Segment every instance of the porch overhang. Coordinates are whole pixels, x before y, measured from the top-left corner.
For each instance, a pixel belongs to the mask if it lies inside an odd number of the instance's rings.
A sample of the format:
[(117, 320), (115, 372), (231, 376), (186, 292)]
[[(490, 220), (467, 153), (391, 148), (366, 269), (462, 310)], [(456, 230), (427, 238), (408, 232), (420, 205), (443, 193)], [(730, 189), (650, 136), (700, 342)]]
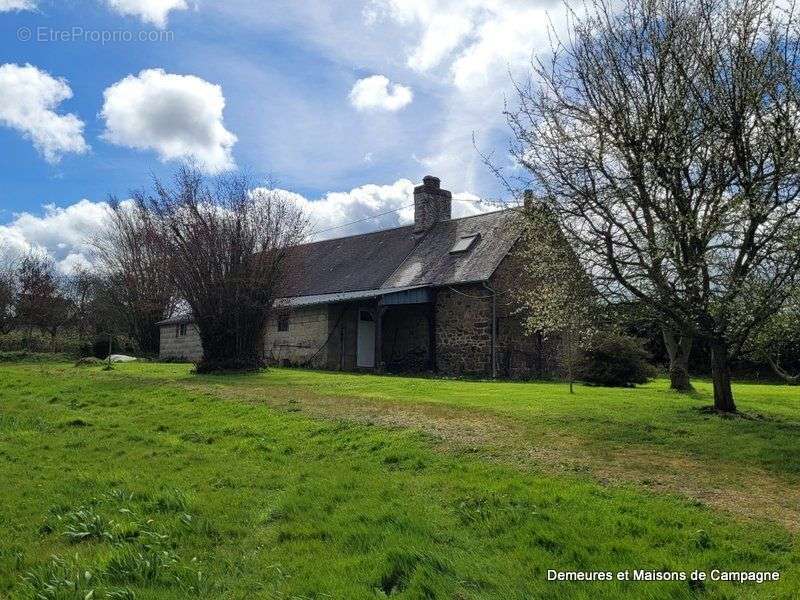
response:
[(285, 298), (276, 299), (274, 305), (279, 308), (298, 308), (324, 304), (328, 304), (380, 299), (380, 303), (385, 306), (431, 303), (433, 297), (432, 288), (425, 286), (416, 286), (412, 287), (367, 290)]

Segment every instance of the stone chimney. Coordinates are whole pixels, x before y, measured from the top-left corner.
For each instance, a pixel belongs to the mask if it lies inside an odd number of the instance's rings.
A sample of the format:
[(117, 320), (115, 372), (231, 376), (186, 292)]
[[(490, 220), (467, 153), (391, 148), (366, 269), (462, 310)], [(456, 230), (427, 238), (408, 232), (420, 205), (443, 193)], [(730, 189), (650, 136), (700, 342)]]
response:
[(523, 207), (526, 212), (532, 212), (534, 205), (534, 195), (532, 189), (525, 189), (523, 196), (524, 200), (523, 203)]
[(440, 188), (440, 179), (430, 175), (423, 178), (423, 184), (414, 188), (414, 204), (415, 208), (414, 233), (420, 233), (428, 231), (438, 222), (451, 220), (452, 196), (451, 192)]

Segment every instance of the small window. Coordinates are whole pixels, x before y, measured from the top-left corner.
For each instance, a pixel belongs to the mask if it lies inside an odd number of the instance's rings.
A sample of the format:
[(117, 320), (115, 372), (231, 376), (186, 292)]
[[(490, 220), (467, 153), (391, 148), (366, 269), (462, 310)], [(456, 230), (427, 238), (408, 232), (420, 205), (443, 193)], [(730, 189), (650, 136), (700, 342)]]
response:
[(373, 322), (374, 318), (371, 312), (366, 310), (361, 310), (360, 313), (360, 320), (362, 321), (369, 322)]
[(279, 332), (285, 332), (289, 331), (289, 316), (285, 314), (278, 315), (277, 326)]
[(478, 234), (471, 234), (473, 235), (464, 236), (457, 240), (451, 249), (449, 254), (453, 254), (467, 252), (477, 241), (481, 236)]
[(183, 337), (187, 335), (187, 326), (186, 324), (182, 324), (180, 325), (179, 326), (179, 337)]

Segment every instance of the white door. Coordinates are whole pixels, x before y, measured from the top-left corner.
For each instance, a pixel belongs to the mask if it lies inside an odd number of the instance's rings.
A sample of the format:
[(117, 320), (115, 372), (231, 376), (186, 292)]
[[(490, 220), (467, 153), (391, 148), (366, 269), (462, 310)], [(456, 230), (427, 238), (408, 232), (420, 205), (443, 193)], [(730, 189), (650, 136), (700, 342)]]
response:
[(371, 312), (367, 310), (359, 310), (359, 314), (357, 344), (357, 366), (365, 368), (374, 368), (375, 364), (375, 323), (374, 318)]

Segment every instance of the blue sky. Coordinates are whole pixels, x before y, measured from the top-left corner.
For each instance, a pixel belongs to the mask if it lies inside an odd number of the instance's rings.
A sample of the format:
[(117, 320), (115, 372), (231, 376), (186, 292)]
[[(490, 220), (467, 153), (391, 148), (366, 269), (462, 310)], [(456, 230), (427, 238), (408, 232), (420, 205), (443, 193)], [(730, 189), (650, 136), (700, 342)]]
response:
[[(502, 116), (504, 98), (512, 94), (508, 71), (524, 75), (532, 53), (545, 49), (547, 16), (558, 21), (559, 5), (517, 0), (344, 0), (338, 1), (174, 0), (0, 0), (0, 243), (17, 249), (42, 248), (68, 266), (85, 260), (82, 231), (100, 219), (102, 203), (109, 195), (123, 197), (148, 183), (150, 174), (166, 177), (181, 159), (199, 160), (210, 173), (243, 167), (298, 195), (320, 225), (330, 227), (406, 205), (414, 182), (431, 172), (462, 199), (460, 215), (480, 210), (475, 197), (497, 198), (503, 193), (473, 147), (473, 139), (500, 164), (506, 162), (507, 131)], [(357, 226), (359, 230), (403, 224), (411, 217), (405, 209)]]

